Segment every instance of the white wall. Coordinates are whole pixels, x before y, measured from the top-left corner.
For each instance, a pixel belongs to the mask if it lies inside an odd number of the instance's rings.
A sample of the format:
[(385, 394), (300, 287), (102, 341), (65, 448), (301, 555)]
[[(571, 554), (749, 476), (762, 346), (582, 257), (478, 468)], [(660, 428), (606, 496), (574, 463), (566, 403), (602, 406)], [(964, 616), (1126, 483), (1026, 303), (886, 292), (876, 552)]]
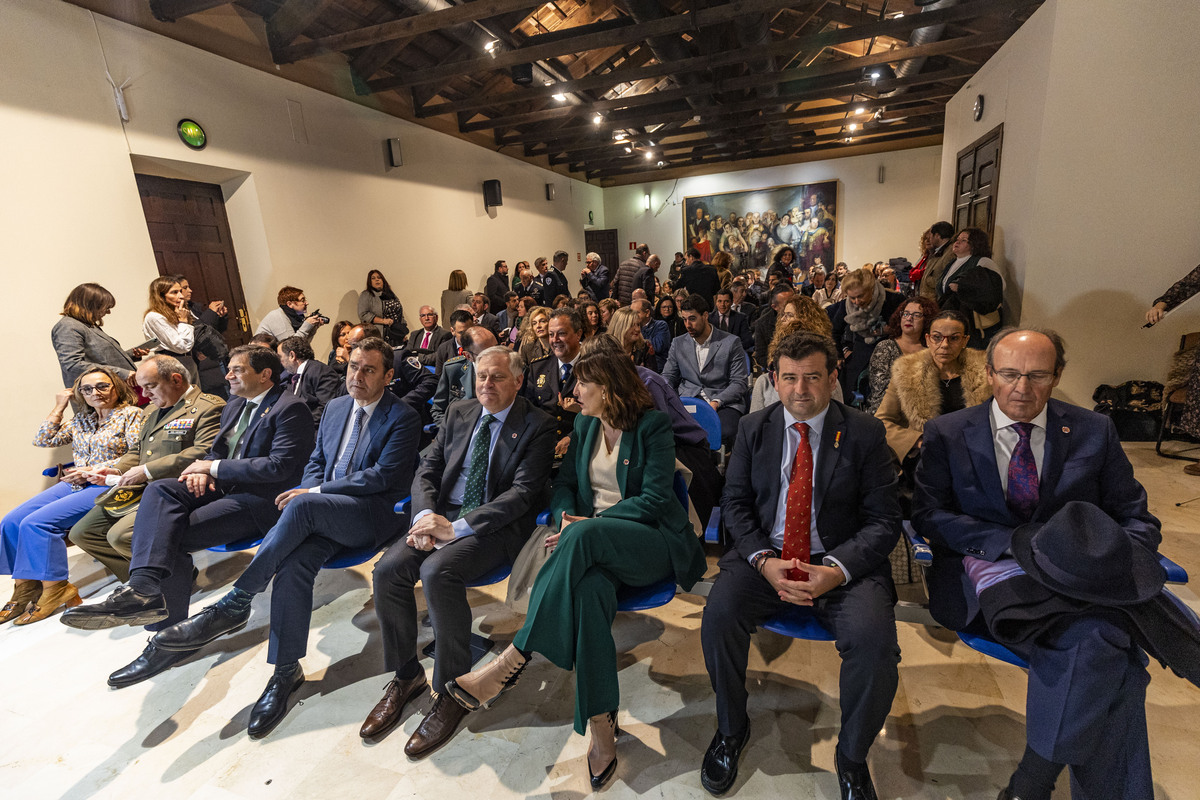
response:
[[(1143, 313), (1157, 296), (1200, 261), (1200, 92), (1200, 60), (1195, 57), (1193, 37), (1200, 28), (1200, 4), (1187, 0), (1131, 4), (1114, 0), (1049, 0), (948, 104), (942, 172), (953, 174), (956, 153), (1002, 121), (1005, 127), (997, 209), (996, 242), (1024, 323), (1057, 328), (1067, 340), (1069, 365), (1058, 392), (1064, 399), (1090, 407), (1093, 388), (1137, 378), (1162, 380), (1180, 333), (1198, 328), (1196, 307), (1190, 304), (1148, 332), (1140, 327)], [(947, 181), (938, 202), (942, 216), (949, 218), (954, 199)], [(977, 94), (986, 95), (984, 120), (971, 122), (971, 110)]]
[[(902, 255), (916, 263), (919, 235), (936, 219), (941, 147), (927, 148), (709, 175), (609, 188), (604, 190), (605, 227), (618, 229), (620, 258), (627, 258), (629, 241), (645, 242), (669, 264), (674, 252), (683, 249), (683, 197), (832, 180), (839, 180), (836, 259), (853, 267)], [(644, 194), (651, 193), (651, 211), (644, 210)], [(885, 167), (885, 184), (878, 183), (879, 166)]]
[[(252, 322), (273, 308), (276, 290), (285, 282), (303, 287), (311, 303), (334, 317), (353, 317), (356, 296), (370, 267), (382, 268), (404, 303), (412, 325), (419, 304), (438, 301), (450, 269), (465, 269), (473, 285), (481, 285), (494, 260), (505, 257), (510, 264), (561, 248), (572, 252), (570, 275), (575, 273), (589, 211), (603, 224), (602, 190), (233, 62), (61, 2), (10, 0), (0, 5), (0, 51), (5, 54), (0, 90), (0, 146), (5, 154), (5, 190), (0, 200), (0, 257), (8, 290), (0, 320), (0, 337), (10, 343), (9, 365), (21, 364), (21, 390), (5, 394), (0, 447), (8, 456), (0, 466), (0, 508), (6, 509), (47, 485), (35, 471), (69, 454), (32, 450), (30, 441), (61, 383), (48, 333), (71, 287), (89, 280), (106, 285), (119, 301), (104, 327), (128, 346), (138, 342), (147, 285), (157, 273), (137, 192), (131, 159), (171, 175), (221, 183), (226, 193), (235, 245)], [(175, 123), (185, 116), (203, 123), (210, 145), (199, 153), (188, 150), (175, 135)], [(122, 128), (105, 74), (106, 66), (117, 82), (133, 78), (126, 92), (131, 122)], [(493, 177), (503, 182), (504, 206), (484, 212), (480, 183)], [(295, 142), (287, 112), (288, 99), (302, 104), (308, 144)], [(384, 139), (402, 137), (405, 166), (391, 170), (384, 165)], [(545, 201), (546, 182), (557, 184), (557, 201)]]

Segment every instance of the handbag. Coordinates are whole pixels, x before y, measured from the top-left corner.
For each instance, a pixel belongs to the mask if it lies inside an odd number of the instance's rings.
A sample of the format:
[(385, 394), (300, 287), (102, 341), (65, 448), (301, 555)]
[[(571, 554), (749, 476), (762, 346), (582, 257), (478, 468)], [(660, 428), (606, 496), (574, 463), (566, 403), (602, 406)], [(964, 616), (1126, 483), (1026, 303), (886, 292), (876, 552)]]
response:
[(529, 538), (516, 557), (509, 577), (505, 602), (512, 610), (523, 615), (527, 613), (532, 588), (538, 573), (553, 551), (545, 546), (545, 539), (556, 532), (551, 526), (539, 525), (534, 528)]

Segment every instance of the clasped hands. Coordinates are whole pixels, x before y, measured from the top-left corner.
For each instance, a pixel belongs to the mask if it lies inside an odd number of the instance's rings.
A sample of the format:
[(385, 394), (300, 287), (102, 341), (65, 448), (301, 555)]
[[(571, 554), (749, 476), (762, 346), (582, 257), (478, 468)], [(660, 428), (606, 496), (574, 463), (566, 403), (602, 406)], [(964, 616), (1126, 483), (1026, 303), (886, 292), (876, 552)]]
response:
[(434, 549), (438, 542), (448, 542), (456, 538), (452, 523), (445, 517), (436, 513), (431, 513), (420, 518), (411, 526), (405, 541), (410, 546), (416, 549), (426, 551)]
[(180, 475), (178, 481), (186, 484), (187, 490), (196, 497), (200, 497), (208, 491), (214, 489), (216, 484), (210, 474), (213, 461), (199, 460), (187, 466)]
[(551, 552), (554, 550), (563, 532), (569, 524), (581, 520), (588, 519), (588, 517), (577, 516), (565, 513), (563, 513), (561, 519), (560, 527), (558, 532), (547, 536), (544, 542), (544, 546)]
[[(816, 598), (841, 585), (845, 577), (840, 568), (816, 564), (810, 564), (798, 559), (767, 558), (762, 564), (761, 573), (776, 591), (781, 600), (801, 606), (811, 606)], [(787, 574), (790, 569), (800, 569), (808, 574), (808, 580), (796, 581), (788, 579)]]

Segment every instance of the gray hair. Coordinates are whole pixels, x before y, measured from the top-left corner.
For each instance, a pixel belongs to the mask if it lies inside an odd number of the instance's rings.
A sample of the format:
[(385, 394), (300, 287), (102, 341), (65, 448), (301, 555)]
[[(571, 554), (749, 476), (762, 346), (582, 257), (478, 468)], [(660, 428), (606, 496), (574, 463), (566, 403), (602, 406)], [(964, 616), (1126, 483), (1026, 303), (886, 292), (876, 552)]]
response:
[(593, 261), (600, 262), (601, 258), (598, 253), (592, 252), (588, 252), (586, 255), (585, 261)]
[(487, 348), (473, 358), (477, 365), (487, 358), (504, 358), (512, 376), (518, 380), (522, 378), (525, 366), (524, 360), (518, 352), (499, 345)]
[(1055, 365), (1054, 370), (1056, 375), (1060, 375), (1066, 366), (1065, 351), (1065, 343), (1060, 334), (1051, 329), (1036, 327), (1007, 327), (998, 332), (988, 345), (986, 352), (986, 363), (988, 368), (994, 370), (994, 352), (1001, 341), (1011, 335), (1022, 333), (1033, 333), (1042, 335), (1049, 339), (1055, 348)]
[(172, 375), (180, 375), (185, 385), (190, 385), (190, 375), (186, 367), (175, 357), (163, 354), (155, 354), (142, 360), (142, 365), (151, 364), (155, 367), (159, 380), (170, 382)]

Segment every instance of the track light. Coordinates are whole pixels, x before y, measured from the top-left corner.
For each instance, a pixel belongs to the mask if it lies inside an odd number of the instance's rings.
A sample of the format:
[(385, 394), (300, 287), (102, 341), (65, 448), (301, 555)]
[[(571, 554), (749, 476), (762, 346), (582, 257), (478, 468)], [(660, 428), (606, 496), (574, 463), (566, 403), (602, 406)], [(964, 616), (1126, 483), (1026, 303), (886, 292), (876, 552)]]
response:
[(603, 121), (603, 116), (598, 113), (593, 117), (593, 124), (599, 126)]

